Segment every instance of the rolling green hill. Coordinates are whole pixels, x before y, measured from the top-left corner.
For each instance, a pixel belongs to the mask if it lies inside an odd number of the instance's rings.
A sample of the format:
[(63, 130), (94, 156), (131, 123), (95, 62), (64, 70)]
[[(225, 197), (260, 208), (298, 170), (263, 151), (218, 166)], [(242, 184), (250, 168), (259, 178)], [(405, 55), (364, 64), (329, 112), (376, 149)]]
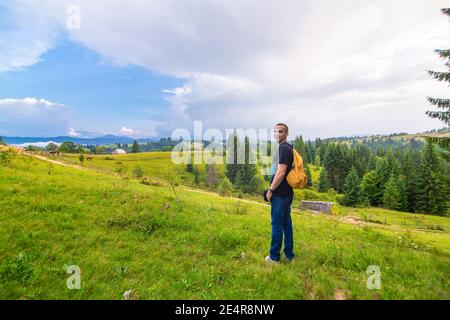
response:
[(391, 139), (395, 141), (402, 141), (407, 142), (411, 140), (418, 140), (424, 142), (426, 137), (443, 138), (450, 138), (450, 128), (446, 127), (440, 129), (423, 132), (417, 133), (396, 133), (387, 135), (387, 134), (370, 135), (364, 136), (352, 137), (351, 139), (347, 137), (335, 137), (324, 139), (325, 140), (335, 141), (348, 142), (351, 140), (360, 141), (373, 139), (380, 140), (384, 140)]
[[(178, 177), (179, 183), (187, 185), (192, 185), (194, 179), (193, 175), (185, 170), (185, 166), (179, 165), (174, 165), (171, 159), (171, 152), (149, 152), (145, 153), (140, 153), (120, 155), (94, 155), (92, 161), (86, 161), (84, 165), (89, 168), (110, 172), (114, 172), (118, 163), (122, 164), (128, 171), (132, 171), (138, 164), (142, 169), (145, 176), (160, 179), (165, 179), (165, 169), (168, 168), (174, 169)], [(58, 157), (52, 157), (52, 159), (61, 160), (69, 164), (80, 164), (78, 154), (65, 154), (64, 156)], [(220, 175), (224, 176), (225, 165), (218, 165), (217, 167)], [(203, 176), (205, 172), (205, 164), (199, 164), (198, 167)]]
[[(19, 155), (11, 167), (0, 167), (0, 299), (122, 299), (125, 291), (133, 290), (130, 297), (136, 299), (332, 299), (337, 296), (349, 299), (450, 299), (449, 218), (404, 214), (375, 208), (361, 209), (342, 208), (339, 216), (316, 215), (296, 209), (293, 214), (295, 249), (298, 259), (291, 264), (284, 263), (276, 267), (266, 266), (263, 261), (268, 252), (270, 237), (270, 215), (269, 206), (248, 200), (222, 197), (216, 194), (180, 186), (176, 189), (180, 200), (176, 203), (171, 187), (164, 185), (146, 186), (133, 179), (123, 179), (110, 174), (57, 165)], [(381, 270), (382, 287), (379, 291), (366, 289), (367, 267), (377, 264)], [(68, 290), (66, 268), (72, 264), (81, 268), (81, 290)]]

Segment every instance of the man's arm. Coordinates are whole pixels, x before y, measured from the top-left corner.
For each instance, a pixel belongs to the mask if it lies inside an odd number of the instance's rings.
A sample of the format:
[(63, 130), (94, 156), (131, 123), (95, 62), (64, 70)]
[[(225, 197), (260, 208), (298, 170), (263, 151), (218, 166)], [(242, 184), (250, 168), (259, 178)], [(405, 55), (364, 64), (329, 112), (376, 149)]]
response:
[(284, 178), (287, 170), (287, 164), (278, 164), (277, 171), (275, 174), (274, 178), (268, 192), (267, 193), (267, 197), (269, 202), (272, 196), (272, 192), (280, 185)]

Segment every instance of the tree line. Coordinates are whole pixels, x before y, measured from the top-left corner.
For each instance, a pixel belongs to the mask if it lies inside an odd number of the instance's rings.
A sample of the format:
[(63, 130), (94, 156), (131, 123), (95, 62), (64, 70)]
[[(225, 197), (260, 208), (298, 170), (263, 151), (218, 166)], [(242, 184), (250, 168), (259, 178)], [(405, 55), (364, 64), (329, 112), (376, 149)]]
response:
[(381, 140), (377, 142), (368, 140), (339, 142), (325, 142), (318, 139), (314, 142), (309, 141), (305, 143), (301, 136), (295, 139), (294, 146), (303, 156), (307, 167), (311, 164), (321, 166), (320, 175), (316, 187), (319, 192), (326, 192), (331, 188), (341, 194), (338, 198), (341, 203), (348, 206), (369, 205), (383, 207), (390, 209), (403, 211), (444, 215), (449, 214), (449, 193), (450, 181), (449, 177), (450, 167), (448, 162), (441, 157), (434, 144), (429, 140), (424, 143), (414, 139), (407, 142), (403, 142), (401, 146), (392, 147), (392, 139)]

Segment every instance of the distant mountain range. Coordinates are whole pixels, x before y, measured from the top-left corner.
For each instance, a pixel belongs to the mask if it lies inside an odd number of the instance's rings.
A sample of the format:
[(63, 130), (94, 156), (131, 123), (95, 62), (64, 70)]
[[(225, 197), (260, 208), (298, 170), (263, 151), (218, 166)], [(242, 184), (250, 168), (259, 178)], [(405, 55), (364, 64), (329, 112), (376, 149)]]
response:
[[(20, 146), (25, 146), (31, 144), (41, 146), (45, 146), (50, 142), (58, 143), (69, 142), (84, 145), (108, 145), (120, 143), (121, 144), (132, 144), (136, 140), (141, 144), (151, 142), (159, 141), (159, 138), (152, 139), (148, 138), (135, 139), (125, 136), (118, 136), (110, 134), (96, 137), (92, 136), (84, 137), (60, 136), (54, 137), (1, 137), (6, 144)], [(421, 133), (412, 134), (404, 133), (399, 133), (375, 135), (363, 134), (344, 137), (335, 137), (323, 139), (324, 140), (345, 140), (353, 138), (381, 137), (397, 139), (402, 138), (406, 140), (423, 137), (424, 136), (431, 136), (450, 137), (450, 130), (447, 126), (443, 128), (435, 130), (428, 131)]]
[[(133, 143), (135, 139), (124, 136), (106, 135), (93, 138), (82, 138), (66, 136), (48, 137), (2, 137), (3, 141), (7, 144), (12, 145), (17, 145), (32, 144), (53, 142), (57, 143), (70, 142), (83, 145), (106, 145), (119, 143), (122, 144), (129, 144)], [(150, 139), (136, 139), (141, 143), (145, 143), (155, 141)]]

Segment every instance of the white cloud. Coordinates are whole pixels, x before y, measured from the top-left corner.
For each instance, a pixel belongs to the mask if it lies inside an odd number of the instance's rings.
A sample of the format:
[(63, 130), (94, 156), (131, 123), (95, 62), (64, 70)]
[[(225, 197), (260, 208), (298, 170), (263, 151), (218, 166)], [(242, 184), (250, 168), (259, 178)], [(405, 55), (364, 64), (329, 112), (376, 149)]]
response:
[(3, 135), (11, 135), (11, 134), (24, 136), (29, 135), (39, 136), (45, 133), (50, 135), (55, 134), (59, 134), (67, 129), (69, 125), (69, 121), (71, 114), (71, 110), (67, 107), (61, 104), (48, 101), (44, 99), (28, 98), (18, 99), (6, 98), (0, 100), (0, 133)]
[(131, 129), (132, 128), (122, 127), (119, 131), (120, 134), (123, 135), (134, 135), (136, 133), (135, 130)]
[(70, 128), (67, 133), (68, 136), (73, 137), (81, 137), (81, 133), (77, 132), (75, 129), (71, 128)]
[(78, 4), (81, 9), (81, 29), (69, 31), (70, 37), (102, 55), (105, 61), (122, 65), (133, 64), (164, 74), (187, 79), (182, 87), (165, 89), (170, 106), (153, 121), (159, 132), (169, 133), (173, 128), (191, 126), (193, 120), (204, 120), (206, 127), (228, 128), (235, 127), (271, 127), (275, 121), (287, 121), (295, 133), (300, 131), (309, 137), (367, 132), (414, 131), (442, 126), (439, 121), (429, 119), (423, 114), (429, 107), (424, 98), (428, 95), (446, 95), (448, 88), (429, 79), (425, 69), (441, 68), (442, 63), (433, 52), (434, 48), (449, 48), (448, 19), (439, 12), (439, 8), (448, 6), (445, 0), (427, 1), (417, 0), (399, 1), (377, 0), (367, 3), (363, 1), (290, 0), (272, 1), (244, 0), (232, 3), (228, 0), (216, 1), (137, 0), (130, 3), (118, 0), (57, 0), (20, 0), (21, 4), (57, 20), (64, 26), (67, 18), (66, 9), (69, 4)]
[(53, 47), (55, 40), (61, 32), (56, 21), (47, 15), (43, 15), (41, 11), (36, 7), (22, 1), (5, 0), (0, 3), (0, 72), (10, 71), (33, 65), (38, 62), (43, 54)]

